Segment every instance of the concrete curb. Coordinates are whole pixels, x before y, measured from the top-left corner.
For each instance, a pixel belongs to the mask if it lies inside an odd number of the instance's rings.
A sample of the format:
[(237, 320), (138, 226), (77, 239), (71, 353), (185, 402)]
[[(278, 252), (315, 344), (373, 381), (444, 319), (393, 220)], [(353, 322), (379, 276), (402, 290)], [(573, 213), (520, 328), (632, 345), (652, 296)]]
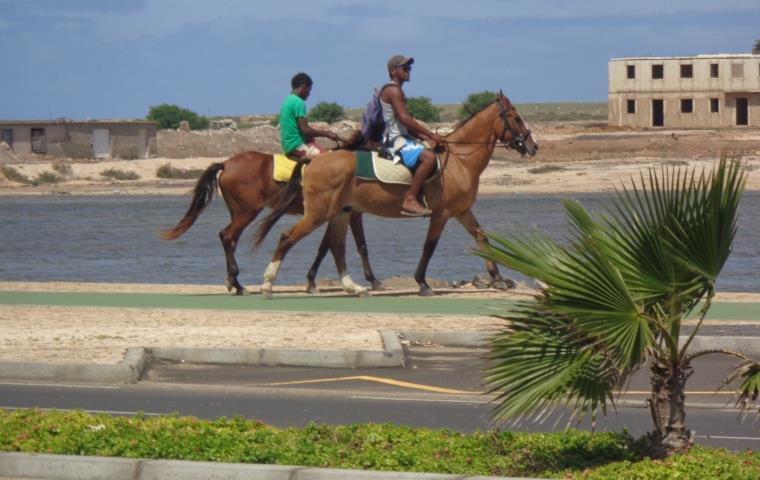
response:
[[(459, 347), (482, 348), (487, 346), (487, 340), (493, 334), (486, 332), (436, 332), (414, 331), (403, 331), (398, 334), (405, 340), (413, 343), (418, 342), (423, 344), (430, 343), (450, 347)], [(703, 336), (697, 335), (693, 340), (687, 351), (694, 352), (713, 349), (721, 349), (739, 352), (749, 356), (760, 357), (760, 337), (744, 336)], [(687, 341), (688, 336), (680, 336), (679, 341), (681, 345)]]
[(49, 381), (118, 384), (137, 382), (151, 359), (165, 360), (190, 363), (258, 365), (307, 366), (330, 368), (405, 367), (405, 355), (397, 333), (392, 331), (379, 331), (383, 344), (383, 350), (311, 350), (289, 349), (235, 349), (213, 348), (156, 348), (144, 347), (128, 348), (124, 358), (120, 363), (115, 365), (95, 364), (54, 364), (35, 362), (18, 362), (0, 361), (0, 380)]
[[(404, 350), (400, 338), (409, 343), (436, 344), (449, 347), (486, 348), (490, 332), (447, 332), (413, 331), (393, 332), (395, 331), (379, 331), (383, 344), (383, 350), (311, 350), (289, 349), (252, 349), (135, 347), (129, 348), (123, 360), (115, 365), (93, 364), (52, 364), (36, 362), (18, 362), (0, 361), (0, 381), (46, 381), (121, 384), (137, 383), (151, 359), (203, 364), (219, 364), (303, 366), (337, 368), (404, 367), (406, 363)], [(696, 336), (690, 346), (689, 352), (713, 349), (722, 349), (740, 352), (750, 356), (760, 357), (760, 337)], [(682, 336), (679, 341), (685, 342), (688, 337)]]
[(15, 452), (6, 453), (0, 452), (0, 476), (33, 478), (41, 480), (93, 480), (106, 478), (110, 480), (172, 480), (176, 479), (191, 480), (221, 479), (230, 480), (256, 479), (267, 480), (338, 480), (347, 479), (380, 480), (520, 480), (515, 477), (490, 477), (442, 474), (386, 472), (359, 470), (328, 469), (291, 466), (252, 464), (237, 464), (160, 460), (150, 460), (102, 457), (19, 453)]

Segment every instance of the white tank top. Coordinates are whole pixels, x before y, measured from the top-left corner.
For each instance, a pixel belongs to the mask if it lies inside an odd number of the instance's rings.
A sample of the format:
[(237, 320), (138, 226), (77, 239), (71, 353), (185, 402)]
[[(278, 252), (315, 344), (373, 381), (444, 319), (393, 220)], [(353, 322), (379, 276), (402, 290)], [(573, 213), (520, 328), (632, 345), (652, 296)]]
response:
[[(398, 120), (393, 110), (392, 105), (384, 102), (381, 97), (380, 101), (383, 115), (383, 119), (385, 123), (385, 127), (383, 135), (383, 142), (386, 143), (394, 141), (398, 136), (408, 136), (408, 129), (402, 124)], [(406, 103), (406, 96), (402, 93), (404, 102)]]

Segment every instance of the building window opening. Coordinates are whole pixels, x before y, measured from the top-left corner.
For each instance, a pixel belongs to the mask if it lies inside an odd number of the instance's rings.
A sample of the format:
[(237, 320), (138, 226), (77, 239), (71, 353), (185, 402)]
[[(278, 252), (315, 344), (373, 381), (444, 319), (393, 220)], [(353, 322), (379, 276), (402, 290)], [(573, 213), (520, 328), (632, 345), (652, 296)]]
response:
[(635, 114), (636, 112), (636, 101), (633, 99), (628, 99), (627, 102), (627, 113), (630, 114)]
[(627, 65), (627, 78), (630, 79), (635, 79), (635, 65)]
[(693, 113), (693, 100), (691, 99), (681, 99), (681, 113)]
[(718, 63), (711, 63), (710, 66), (710, 74), (711, 78), (718, 78), (719, 76), (719, 67)]
[(47, 148), (44, 128), (31, 128), (31, 149), (33, 153), (38, 154), (47, 154)]
[(719, 99), (717, 98), (710, 98), (710, 112), (713, 113), (719, 113)]
[(742, 78), (744, 77), (743, 72), (743, 66), (745, 66), (741, 63), (732, 63), (731, 68), (732, 74), (732, 78)]
[(653, 65), (652, 66), (652, 78), (655, 79), (663, 79), (664, 75), (663, 74), (663, 65), (661, 64), (655, 64)]
[(682, 64), (680, 67), (680, 73), (681, 78), (693, 78), (693, 65), (691, 64)]
[(13, 129), (2, 129), (0, 140), (4, 142), (12, 149), (13, 147)]

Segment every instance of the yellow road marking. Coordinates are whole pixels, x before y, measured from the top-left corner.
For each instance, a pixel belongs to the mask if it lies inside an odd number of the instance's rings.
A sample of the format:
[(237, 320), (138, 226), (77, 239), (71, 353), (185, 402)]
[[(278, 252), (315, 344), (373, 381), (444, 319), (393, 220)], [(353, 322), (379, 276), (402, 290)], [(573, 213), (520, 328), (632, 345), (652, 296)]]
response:
[(362, 380), (409, 388), (414, 389), (428, 391), (439, 393), (454, 394), (481, 393), (479, 392), (471, 392), (459, 390), (419, 384), (401, 381), (388, 378), (360, 375), (362, 376), (353, 376), (317, 379), (283, 382), (270, 383), (269, 386), (277, 386), (320, 383), (327, 382), (354, 380)]

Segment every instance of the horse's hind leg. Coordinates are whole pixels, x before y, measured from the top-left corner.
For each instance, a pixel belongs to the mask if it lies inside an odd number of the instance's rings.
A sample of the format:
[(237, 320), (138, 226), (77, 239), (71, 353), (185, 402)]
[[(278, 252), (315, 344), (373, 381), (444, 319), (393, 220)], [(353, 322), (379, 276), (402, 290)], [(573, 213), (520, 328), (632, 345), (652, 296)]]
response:
[(354, 238), (360, 256), (362, 261), (363, 269), (366, 280), (370, 282), (372, 290), (383, 290), (383, 286), (381, 281), (377, 279), (372, 270), (369, 261), (365, 234), (363, 226), (363, 218), (361, 213), (353, 212), (350, 215), (349, 225)]
[(229, 225), (219, 232), (219, 237), (224, 249), (227, 268), (227, 276), (225, 282), (226, 287), (230, 292), (234, 287), (236, 295), (243, 295), (248, 293), (247, 289), (241, 285), (238, 279), (239, 269), (235, 257), (235, 251), (240, 237), (244, 229), (253, 221), (260, 211), (260, 209), (255, 211), (233, 214)]
[[(480, 248), (484, 248), (488, 243), (487, 237), (482, 232), (476, 218), (470, 209), (456, 218), (463, 226), (474, 238)], [(497, 265), (491, 260), (486, 260), (486, 267), (492, 279), (491, 286), (496, 289), (503, 290), (514, 288), (516, 284), (510, 279), (503, 279), (499, 272)]]
[(272, 286), (279, 272), (283, 260), (287, 253), (296, 243), (319, 227), (326, 219), (317, 219), (307, 214), (286, 232), (282, 234), (275, 252), (264, 274), (264, 281), (261, 286), (261, 294), (267, 298), (272, 298)]
[(307, 293), (316, 293), (318, 290), (316, 284), (316, 278), (317, 272), (330, 246), (331, 225), (330, 227), (329, 223), (318, 249), (317, 255), (312, 265), (307, 274)]
[(347, 270), (346, 255), (346, 239), (348, 228), (349, 217), (350, 213), (342, 212), (331, 221), (328, 229), (331, 235), (330, 240), (330, 246), (344, 291), (349, 294), (354, 295), (364, 296), (368, 295), (367, 289), (354, 283)]

